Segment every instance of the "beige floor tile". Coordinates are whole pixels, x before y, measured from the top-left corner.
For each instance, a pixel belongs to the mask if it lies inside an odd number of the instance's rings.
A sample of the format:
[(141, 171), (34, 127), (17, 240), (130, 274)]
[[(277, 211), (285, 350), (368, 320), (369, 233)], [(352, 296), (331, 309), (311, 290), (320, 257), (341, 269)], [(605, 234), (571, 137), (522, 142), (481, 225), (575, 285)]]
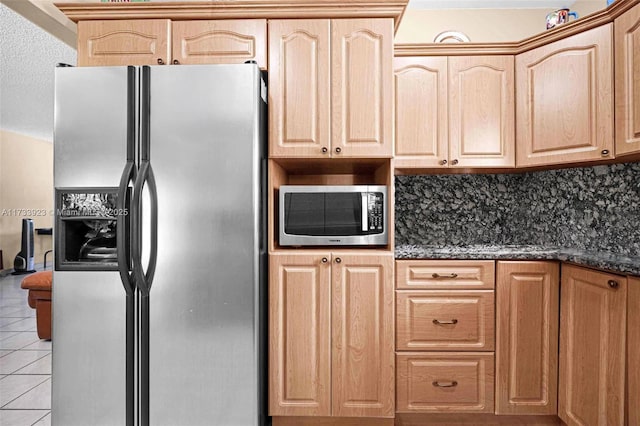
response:
[(51, 340), (38, 340), (38, 341), (23, 348), (25, 350), (46, 350), (51, 351), (52, 349), (52, 344)]
[(50, 426), (51, 424), (51, 414), (49, 413), (42, 419), (33, 425), (34, 426)]
[(19, 332), (32, 331), (36, 331), (36, 322), (34, 318), (26, 318), (20, 320), (4, 326), (0, 328), (1, 331), (14, 331)]
[(14, 351), (12, 350), (0, 350), (0, 358), (4, 356), (9, 354), (10, 353)]
[(45, 416), (47, 415), (48, 411), (46, 410), (4, 410), (0, 409), (0, 424), (10, 426), (29, 426), (33, 425)]
[(19, 332), (12, 336), (4, 339), (0, 341), (0, 349), (21, 349), (40, 340), (35, 332)]
[[(51, 354), (47, 352), (47, 355), (28, 365), (14, 372), (13, 374), (51, 374)], [(18, 352), (24, 352), (23, 350)], [(34, 351), (39, 353), (39, 351)]]
[(50, 379), (51, 376), (47, 375), (10, 375), (0, 380), (0, 408), (7, 404), (38, 385)]
[(0, 364), (0, 374), (10, 374), (46, 356), (49, 352), (39, 351), (26, 351), (18, 350), (9, 354), (2, 358), (2, 362)]
[[(51, 409), (51, 380), (49, 379), (15, 399), (3, 407), (5, 409)], [(32, 377), (30, 376), (22, 376), (25, 377)]]
[(17, 317), (0, 317), (0, 327), (3, 327), (19, 321), (21, 321), (24, 319)]
[(0, 331), (0, 341), (9, 338), (19, 333), (16, 332), (6, 332)]

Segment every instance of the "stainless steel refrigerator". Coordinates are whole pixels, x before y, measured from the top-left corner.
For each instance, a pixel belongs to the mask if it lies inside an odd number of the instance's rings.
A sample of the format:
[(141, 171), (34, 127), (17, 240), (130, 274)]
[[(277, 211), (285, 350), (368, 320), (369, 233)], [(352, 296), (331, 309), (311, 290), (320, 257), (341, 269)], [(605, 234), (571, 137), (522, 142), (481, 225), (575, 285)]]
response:
[(250, 426), (266, 422), (266, 165), (266, 89), (257, 64), (232, 65), (56, 68), (55, 83), (54, 178), (56, 211), (53, 289), (53, 335), (52, 422), (57, 426), (86, 425)]

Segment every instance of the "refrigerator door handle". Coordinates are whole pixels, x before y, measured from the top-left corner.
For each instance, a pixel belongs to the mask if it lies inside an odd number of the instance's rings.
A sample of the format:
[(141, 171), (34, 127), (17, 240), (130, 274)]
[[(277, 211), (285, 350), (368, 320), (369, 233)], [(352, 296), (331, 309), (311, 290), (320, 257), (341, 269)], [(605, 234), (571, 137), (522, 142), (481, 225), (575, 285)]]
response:
[[(151, 165), (149, 161), (144, 161), (141, 166), (139, 174), (134, 187), (134, 195), (132, 204), (134, 212), (134, 221), (137, 225), (137, 241), (133, 248), (133, 269), (137, 285), (142, 296), (148, 296), (150, 291), (154, 276), (157, 262), (157, 232), (158, 222), (157, 218), (158, 214), (157, 207), (157, 192), (155, 179)], [(149, 262), (145, 271), (142, 264), (142, 228), (141, 224), (142, 202), (142, 193), (145, 183), (147, 183), (150, 197), (150, 251)]]
[(134, 161), (127, 161), (121, 177), (117, 198), (116, 238), (118, 267), (119, 272), (126, 294), (132, 296), (135, 291), (135, 283), (134, 276), (129, 267), (131, 263), (130, 256), (131, 251), (127, 249), (134, 245), (137, 234), (135, 221), (129, 220), (129, 234), (132, 238), (131, 242), (127, 240), (127, 230), (126, 221), (132, 213), (127, 205), (127, 191), (130, 182), (135, 182), (136, 178), (136, 171)]

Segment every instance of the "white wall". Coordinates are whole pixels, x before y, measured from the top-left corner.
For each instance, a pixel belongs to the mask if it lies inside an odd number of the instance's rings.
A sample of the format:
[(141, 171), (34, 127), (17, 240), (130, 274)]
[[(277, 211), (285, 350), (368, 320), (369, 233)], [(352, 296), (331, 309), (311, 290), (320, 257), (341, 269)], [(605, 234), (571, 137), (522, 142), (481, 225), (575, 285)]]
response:
[[(546, 31), (545, 15), (554, 10), (548, 9), (465, 9), (433, 10), (407, 9), (396, 33), (395, 43), (429, 43), (433, 41), (436, 35), (444, 31), (460, 31), (466, 34), (472, 42), (494, 42), (519, 41), (537, 34)], [(606, 6), (606, 0), (582, 0), (577, 2), (570, 8), (582, 17), (600, 10)]]

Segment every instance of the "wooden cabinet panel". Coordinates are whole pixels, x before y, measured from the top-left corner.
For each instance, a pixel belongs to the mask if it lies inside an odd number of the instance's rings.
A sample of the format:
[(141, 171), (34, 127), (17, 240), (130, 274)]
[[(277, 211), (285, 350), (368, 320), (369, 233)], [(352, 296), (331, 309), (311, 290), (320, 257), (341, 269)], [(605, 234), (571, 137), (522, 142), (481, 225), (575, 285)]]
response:
[(558, 262), (526, 261), (498, 261), (497, 265), (496, 300), (496, 388), (495, 392), (496, 414), (557, 414), (557, 405), (559, 302), (560, 295), (559, 280), (560, 272)]
[[(331, 265), (329, 255), (305, 254), (286, 255), (278, 254), (270, 254), (269, 304), (269, 415), (331, 415), (331, 408), (330, 323), (331, 319)], [(327, 259), (326, 263), (322, 262), (323, 257)]]
[(491, 260), (481, 261), (473, 260), (469, 261), (465, 260), (397, 260), (396, 264), (397, 276), (397, 289), (407, 289), (416, 290), (420, 289), (433, 290), (441, 289), (456, 290), (493, 290), (495, 283), (495, 262)]
[(335, 19), (331, 21), (332, 131), (332, 157), (393, 157), (392, 133), (393, 107), (392, 65), (393, 57), (393, 20), (389, 18), (378, 19)]
[(397, 372), (398, 376), (397, 407), (397, 412), (486, 412), (490, 413), (494, 412), (493, 390), (494, 368), (494, 358), (493, 353), (448, 353), (410, 353), (397, 355)]
[(475, 56), (471, 57), (449, 57), (449, 103), (450, 120), (449, 145), (449, 164), (457, 167), (515, 167), (515, 145), (514, 60), (513, 56)]
[(563, 265), (562, 270), (560, 338), (560, 364), (558, 413), (561, 419), (570, 426), (574, 425), (587, 426), (620, 426), (624, 424), (625, 366), (625, 337), (627, 283), (625, 277), (605, 273), (569, 265)]
[(439, 166), (448, 161), (448, 118), (447, 57), (396, 57), (394, 61), (395, 107), (395, 166), (410, 168)]
[(397, 337), (396, 346), (397, 350), (458, 350), (491, 351), (494, 347), (494, 291), (422, 291), (418, 292), (398, 291), (396, 296), (397, 328)]
[(171, 53), (169, 43), (171, 36), (171, 22), (167, 19), (150, 19), (148, 20), (95, 20), (78, 22), (78, 66), (107, 66), (130, 65), (156, 65), (161, 61), (166, 64), (171, 62)]
[(613, 157), (613, 87), (612, 24), (607, 24), (516, 56), (517, 132), (517, 167), (595, 160)]
[(332, 365), (333, 383), (332, 396), (334, 416), (393, 417), (394, 411), (395, 379), (393, 309), (393, 255), (356, 255), (346, 253), (333, 253), (332, 273), (333, 277), (332, 338), (333, 342)]
[(616, 105), (615, 110), (616, 132), (616, 155), (640, 152), (640, 4), (636, 6), (615, 20), (614, 26), (615, 38), (615, 93)]
[(260, 67), (265, 68), (267, 64), (266, 55), (266, 20), (248, 20), (216, 20), (176, 21), (172, 22), (172, 44), (173, 60), (181, 64), (214, 64), (243, 63), (250, 60), (256, 61)]
[(628, 277), (627, 324), (627, 390), (627, 396), (626, 405), (628, 413), (628, 425), (640, 425), (640, 318), (640, 277)]
[(270, 123), (269, 144), (271, 157), (329, 157), (331, 145), (330, 140), (330, 55), (329, 51), (330, 27), (330, 20), (269, 20), (269, 119)]

